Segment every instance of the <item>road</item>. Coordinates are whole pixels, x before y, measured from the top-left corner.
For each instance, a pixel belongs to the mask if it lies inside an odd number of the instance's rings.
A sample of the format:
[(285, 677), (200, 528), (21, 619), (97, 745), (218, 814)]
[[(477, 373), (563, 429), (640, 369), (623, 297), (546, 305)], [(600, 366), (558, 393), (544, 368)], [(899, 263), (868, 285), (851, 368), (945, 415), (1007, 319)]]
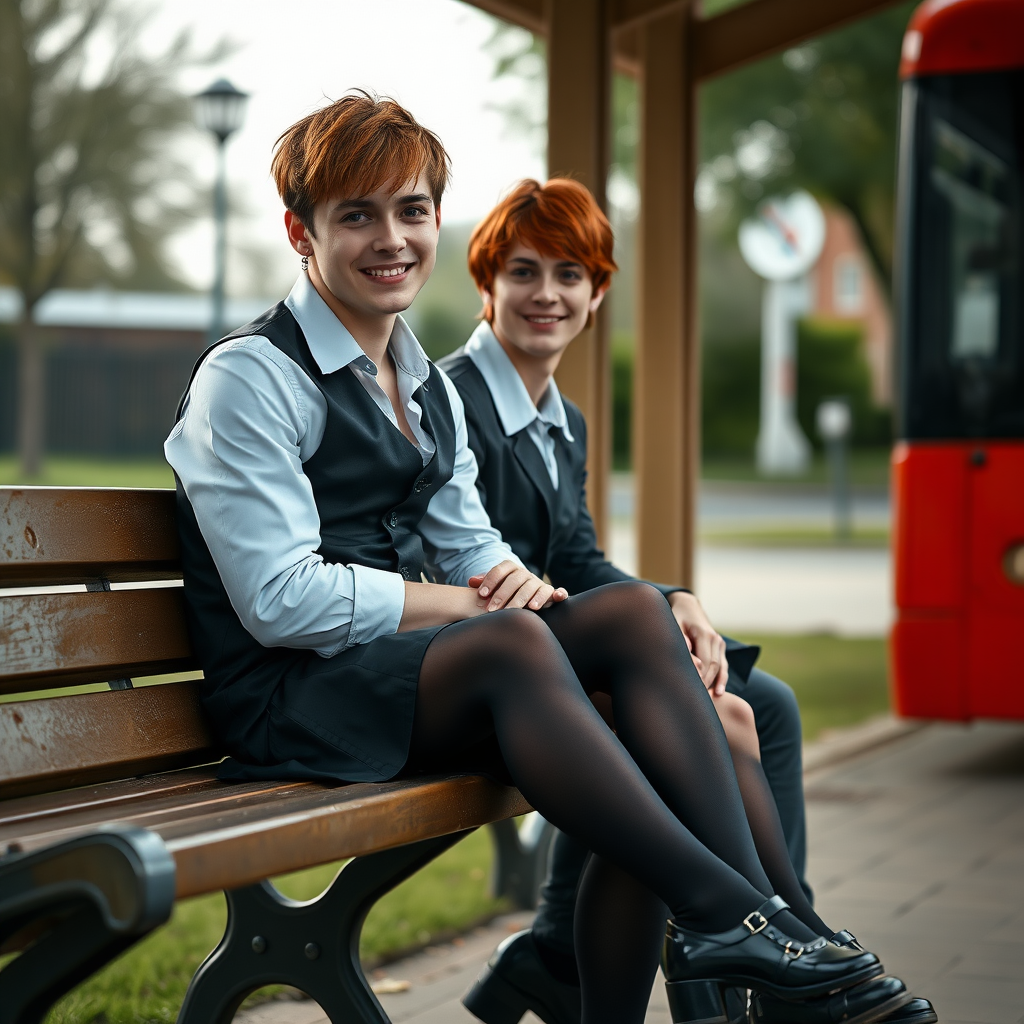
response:
[[(729, 546), (699, 542), (696, 554), (696, 590), (716, 626), (732, 632), (757, 631), (791, 633), (828, 632), (848, 636), (885, 636), (893, 620), (890, 555), (887, 548)], [(832, 519), (828, 492), (795, 486), (719, 483), (704, 484), (699, 504), (699, 534), (788, 529), (828, 529)], [(624, 475), (615, 475), (612, 498), (613, 520), (609, 556), (626, 571), (636, 572), (636, 544), (633, 530), (631, 480)], [(888, 496), (882, 493), (855, 495), (853, 510), (855, 527), (887, 528), (890, 514)]]

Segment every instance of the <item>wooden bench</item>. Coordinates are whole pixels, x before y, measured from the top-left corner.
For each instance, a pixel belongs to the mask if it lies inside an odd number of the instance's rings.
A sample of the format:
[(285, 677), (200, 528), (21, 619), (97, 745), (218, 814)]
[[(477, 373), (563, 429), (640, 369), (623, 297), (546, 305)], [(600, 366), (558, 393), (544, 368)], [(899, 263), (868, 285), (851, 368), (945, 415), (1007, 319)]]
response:
[[(0, 1024), (37, 1024), (55, 999), (168, 918), (174, 900), (224, 889), (229, 907), (227, 933), (194, 977), (178, 1018), (181, 1024), (226, 1024), (247, 994), (268, 983), (290, 984), (316, 999), (334, 1023), (388, 1021), (360, 969), (358, 939), (366, 914), (376, 899), (477, 827), (529, 811), (518, 791), (475, 776), (451, 776), (370, 784), (332, 785), (312, 782), (224, 783), (214, 777), (221, 753), (201, 710), (196, 679), (135, 686), (142, 678), (197, 670), (185, 627), (172, 491), (110, 489), (0, 488), (0, 678), (0, 694), (19, 697), (0, 706), (0, 954), (21, 950), (0, 972)], [(266, 878), (343, 858), (353, 858), (319, 899), (300, 905), (279, 895)], [(101, 692), (80, 692), (85, 683), (107, 684)], [(31, 700), (27, 693), (44, 689), (58, 692)]]

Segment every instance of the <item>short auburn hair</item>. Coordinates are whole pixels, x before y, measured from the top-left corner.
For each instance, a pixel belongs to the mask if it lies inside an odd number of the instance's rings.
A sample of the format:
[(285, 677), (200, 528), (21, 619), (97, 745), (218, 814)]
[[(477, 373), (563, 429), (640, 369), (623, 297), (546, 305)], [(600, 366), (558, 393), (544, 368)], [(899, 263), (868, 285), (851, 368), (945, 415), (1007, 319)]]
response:
[[(503, 266), (510, 250), (518, 243), (526, 244), (542, 255), (579, 262), (589, 272), (595, 292), (607, 286), (613, 273), (618, 269), (613, 257), (613, 233), (607, 218), (588, 189), (579, 182), (568, 178), (552, 178), (544, 185), (530, 178), (519, 182), (473, 231), (469, 244), (468, 261), (470, 273), (479, 289), (493, 294), (494, 279)], [(493, 322), (493, 308), (486, 301), (483, 316), (489, 322)]]
[(450, 159), (439, 138), (417, 122), (410, 112), (392, 99), (374, 96), (361, 90), (356, 90), (307, 116), (285, 130), (277, 140), (271, 170), (284, 205), (311, 231), (314, 206), (325, 200), (338, 197), (348, 198), (368, 195), (391, 181), (398, 187), (425, 171), (434, 205), (439, 205), (450, 175)]

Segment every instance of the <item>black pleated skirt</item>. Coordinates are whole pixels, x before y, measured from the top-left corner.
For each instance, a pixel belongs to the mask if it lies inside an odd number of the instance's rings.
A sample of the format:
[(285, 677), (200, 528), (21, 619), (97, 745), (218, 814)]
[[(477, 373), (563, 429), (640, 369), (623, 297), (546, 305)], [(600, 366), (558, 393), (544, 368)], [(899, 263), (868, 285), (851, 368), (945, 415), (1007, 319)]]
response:
[[(212, 722), (225, 740), (231, 755), (221, 766), (218, 777), (228, 780), (316, 779), (346, 781), (387, 781), (402, 772), (408, 758), (420, 670), (426, 649), (443, 626), (381, 636), (365, 644), (355, 645), (326, 660), (314, 652), (292, 651), (279, 660), (268, 650), (268, 663), (260, 674), (275, 673), (279, 679), (263, 679), (271, 696), (258, 726), (232, 735), (233, 686), (219, 687), (205, 703)], [(238, 700), (247, 701), (249, 696), (239, 687)]]

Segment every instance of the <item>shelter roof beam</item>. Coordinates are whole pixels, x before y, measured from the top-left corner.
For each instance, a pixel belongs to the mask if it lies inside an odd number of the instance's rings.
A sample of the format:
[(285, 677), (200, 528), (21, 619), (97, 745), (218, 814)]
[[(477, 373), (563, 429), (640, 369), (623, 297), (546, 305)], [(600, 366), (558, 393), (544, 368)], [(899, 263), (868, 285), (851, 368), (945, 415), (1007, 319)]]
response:
[[(895, 4), (897, 0), (749, 0), (711, 18), (693, 18), (693, 75), (699, 80), (725, 73)], [(614, 61), (616, 69), (631, 74), (639, 73), (639, 27), (648, 20), (683, 10), (692, 5), (693, 0), (610, 0), (607, 20), (614, 36)], [(541, 35), (547, 35), (544, 0), (467, 0), (475, 7)]]

